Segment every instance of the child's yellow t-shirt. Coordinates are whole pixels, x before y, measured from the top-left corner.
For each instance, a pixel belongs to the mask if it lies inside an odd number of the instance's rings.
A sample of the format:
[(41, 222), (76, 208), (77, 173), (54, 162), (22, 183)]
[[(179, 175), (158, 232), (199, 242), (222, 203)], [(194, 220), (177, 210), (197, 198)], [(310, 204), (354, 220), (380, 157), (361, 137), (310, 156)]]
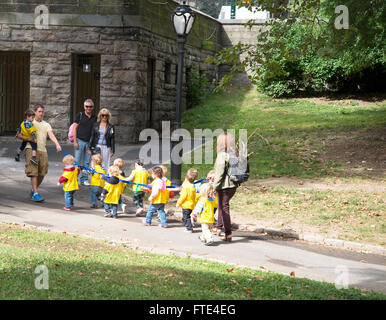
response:
[(20, 126), (21, 130), (20, 133), (22, 134), (23, 138), (24, 139), (28, 139), (32, 138), (32, 133), (35, 133), (36, 136), (37, 129), (33, 124), (31, 128), (26, 128), (25, 125), (24, 121), (23, 121)]
[(66, 178), (67, 180), (63, 185), (63, 191), (67, 192), (70, 191), (78, 190), (79, 189), (77, 180), (77, 176), (79, 172), (79, 169), (75, 167), (73, 167), (71, 168), (65, 169), (63, 172), (62, 177)]
[(203, 209), (201, 213), (200, 214), (200, 223), (205, 223), (207, 224), (214, 223), (214, 200), (211, 201), (207, 198), (203, 198), (201, 197), (199, 201), (203, 204)]
[(186, 181), (185, 181), (182, 186), (182, 190), (181, 191), (180, 196), (177, 202), (177, 206), (181, 207), (184, 209), (189, 209), (193, 210), (196, 204), (197, 200), (196, 190), (192, 184)]
[(166, 204), (169, 196), (168, 194), (168, 190), (166, 188), (165, 181), (162, 180), (162, 179), (156, 178), (152, 183), (153, 188), (155, 183), (161, 183), (157, 180), (161, 180), (162, 183), (165, 188), (164, 190), (159, 190), (158, 194), (151, 200), (151, 204)]
[(121, 182), (120, 182), (116, 184), (105, 183), (104, 189), (108, 191), (108, 192), (105, 197), (104, 202), (110, 204), (119, 204), (119, 200), (122, 193), (122, 191)]
[(105, 184), (105, 181), (102, 179), (100, 174), (98, 174), (98, 173), (107, 174), (105, 170), (99, 165), (95, 165), (94, 167), (94, 171), (99, 172), (97, 173), (93, 173), (92, 178), (91, 176), (91, 181), (90, 185), (93, 186), (98, 186), (103, 188)]
[[(148, 178), (149, 178), (149, 174), (147, 170), (142, 170), (136, 169), (132, 171), (132, 174), (134, 174), (134, 177), (132, 181), (133, 183), (146, 184), (147, 184)], [(134, 185), (133, 186), (133, 191), (143, 191), (141, 187), (142, 186)]]

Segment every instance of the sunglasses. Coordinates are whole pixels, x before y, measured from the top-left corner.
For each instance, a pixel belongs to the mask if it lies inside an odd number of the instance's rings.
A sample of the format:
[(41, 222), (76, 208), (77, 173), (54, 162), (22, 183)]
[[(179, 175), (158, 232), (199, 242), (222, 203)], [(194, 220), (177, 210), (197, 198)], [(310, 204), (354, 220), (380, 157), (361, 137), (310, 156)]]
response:
[(108, 117), (108, 115), (106, 114), (102, 114), (101, 117)]
[(93, 108), (93, 106), (87, 105), (84, 106), (87, 108)]

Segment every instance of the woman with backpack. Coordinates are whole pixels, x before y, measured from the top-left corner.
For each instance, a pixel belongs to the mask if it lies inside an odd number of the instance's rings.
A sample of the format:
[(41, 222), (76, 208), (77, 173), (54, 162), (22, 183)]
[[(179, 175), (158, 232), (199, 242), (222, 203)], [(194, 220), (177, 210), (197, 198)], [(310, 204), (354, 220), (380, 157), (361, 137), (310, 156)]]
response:
[[(236, 154), (235, 142), (233, 136), (227, 133), (223, 133), (217, 137), (217, 156), (214, 167), (215, 173), (214, 183), (213, 185), (218, 197), (218, 220), (213, 232), (216, 232), (220, 240), (231, 242), (232, 236), (229, 202), (234, 195), (238, 186), (239, 185), (231, 180), (229, 174), (229, 164), (230, 154)], [(221, 236), (222, 228), (224, 231), (225, 235)]]
[(89, 150), (92, 154), (96, 154), (100, 153), (102, 158), (102, 168), (107, 171), (110, 166), (110, 158), (114, 155), (115, 151), (115, 132), (114, 125), (110, 123), (111, 118), (111, 114), (108, 109), (104, 108), (99, 111), (97, 118), (97, 122), (93, 126), (89, 143)]

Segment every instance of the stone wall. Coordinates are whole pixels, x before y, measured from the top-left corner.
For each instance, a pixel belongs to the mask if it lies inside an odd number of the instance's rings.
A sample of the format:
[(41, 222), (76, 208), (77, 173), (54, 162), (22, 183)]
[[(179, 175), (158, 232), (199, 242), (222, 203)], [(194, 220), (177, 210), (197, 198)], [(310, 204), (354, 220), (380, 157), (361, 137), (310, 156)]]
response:
[[(177, 49), (176, 36), (171, 23), (171, 13), (177, 6), (176, 1), (165, 1), (166, 5), (156, 4), (146, 1), (130, 1), (68, 0), (68, 6), (60, 6), (63, 0), (37, 1), (8, 1), (0, 0), (0, 51), (30, 51), (30, 106), (40, 102), (46, 106), (46, 118), (52, 125), (58, 138), (63, 141), (66, 137), (71, 118), (71, 90), (72, 54), (101, 54), (100, 93), (100, 107), (107, 107), (113, 115), (112, 121), (116, 124), (117, 141), (121, 143), (136, 142), (140, 131), (147, 127), (147, 88), (148, 58), (155, 59), (155, 67), (153, 113), (151, 126), (157, 129), (161, 127), (161, 120), (174, 120), (175, 112)], [(196, 65), (211, 78), (216, 77), (216, 67), (205, 64), (205, 58), (213, 54), (220, 47), (221, 24), (208, 16), (198, 14), (196, 23), (186, 44), (185, 67)], [(46, 4), (50, 11), (49, 29), (35, 29), (33, 8), (38, 4)], [(170, 63), (170, 83), (165, 83), (165, 63)], [(205, 39), (210, 39), (214, 44), (210, 47), (206, 46)], [(184, 85), (183, 108), (185, 104), (185, 87)]]
[[(251, 29), (250, 29), (244, 25), (249, 21), (247, 20), (220, 20), (222, 24), (222, 29), (221, 42), (223, 47), (226, 48), (232, 47), (240, 42), (244, 44), (257, 44), (257, 35), (267, 29), (264, 24), (265, 24), (266, 20), (258, 20), (258, 19), (254, 21)], [(240, 86), (251, 86), (250, 79), (249, 81), (247, 72), (240, 72), (234, 81), (233, 81), (235, 85)], [(219, 69), (219, 78), (220, 78), (230, 71), (230, 67), (226, 65), (222, 65)], [(241, 59), (245, 58), (242, 54)]]

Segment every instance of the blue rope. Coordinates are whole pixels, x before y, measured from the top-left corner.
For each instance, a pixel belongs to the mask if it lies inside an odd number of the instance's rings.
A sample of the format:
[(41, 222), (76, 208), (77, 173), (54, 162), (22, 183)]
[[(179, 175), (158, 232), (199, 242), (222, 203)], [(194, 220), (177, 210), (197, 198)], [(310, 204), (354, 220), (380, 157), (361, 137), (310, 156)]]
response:
[[(89, 171), (93, 173), (99, 174), (106, 177), (110, 177), (108, 175), (101, 173), (97, 172), (94, 170), (85, 166), (80, 166), (74, 159), (74, 162), (80, 169)], [(119, 179), (120, 182), (129, 184), (134, 185), (141, 186), (149, 188), (152, 188), (152, 185), (141, 184), (132, 182), (131, 181), (123, 180)], [(181, 187), (177, 186), (168, 186), (165, 188), (172, 189), (178, 189)], [(201, 180), (196, 181), (192, 184), (197, 184), (208, 180), (204, 179), (201, 179)], [(63, 149), (62, 152), (65, 156), (70, 154), (68, 154)]]

